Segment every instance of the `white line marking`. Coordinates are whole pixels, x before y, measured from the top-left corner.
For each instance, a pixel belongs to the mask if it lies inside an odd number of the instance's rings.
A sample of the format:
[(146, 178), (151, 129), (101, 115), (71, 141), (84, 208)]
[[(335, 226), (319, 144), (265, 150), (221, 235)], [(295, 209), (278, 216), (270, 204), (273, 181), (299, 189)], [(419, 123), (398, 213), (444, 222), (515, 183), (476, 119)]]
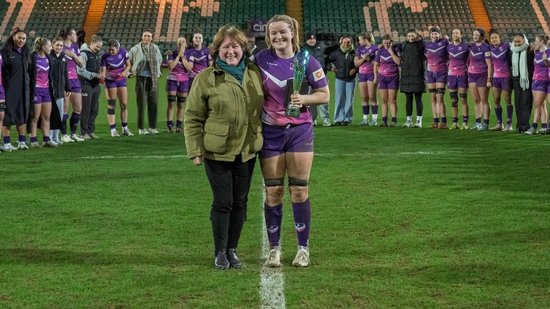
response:
[(115, 160), (124, 159), (156, 159), (177, 158), (186, 158), (186, 156), (182, 155), (106, 155), (104, 156), (90, 156), (80, 157), (80, 159), (90, 159), (94, 160), (113, 159), (117, 159)]
[[(262, 264), (261, 274), (260, 272), (261, 280), (260, 292), (261, 302), (261, 308), (266, 309), (273, 309), (286, 308), (284, 292), (284, 275), (281, 268), (273, 268), (267, 267)], [(268, 256), (270, 245), (267, 237), (265, 221), (262, 215), (262, 228), (261, 232), (263, 236), (261, 257), (263, 262)], [(264, 202), (262, 202), (261, 209), (263, 215)], [(265, 189), (263, 195), (263, 199), (265, 202)]]

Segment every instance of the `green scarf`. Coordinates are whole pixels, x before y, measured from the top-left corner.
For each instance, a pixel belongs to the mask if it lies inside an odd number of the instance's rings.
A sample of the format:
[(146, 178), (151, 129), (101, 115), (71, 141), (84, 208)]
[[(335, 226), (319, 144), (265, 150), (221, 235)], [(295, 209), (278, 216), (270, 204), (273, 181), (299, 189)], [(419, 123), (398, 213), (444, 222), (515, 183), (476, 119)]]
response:
[(244, 73), (246, 66), (245, 62), (245, 58), (244, 55), (240, 62), (237, 66), (233, 66), (228, 64), (224, 61), (218, 56), (216, 58), (216, 64), (224, 71), (230, 74), (242, 84)]
[(345, 54), (346, 58), (350, 52), (354, 50), (353, 45), (353, 44), (348, 48), (344, 48), (344, 46), (342, 45), (340, 45), (340, 50)]

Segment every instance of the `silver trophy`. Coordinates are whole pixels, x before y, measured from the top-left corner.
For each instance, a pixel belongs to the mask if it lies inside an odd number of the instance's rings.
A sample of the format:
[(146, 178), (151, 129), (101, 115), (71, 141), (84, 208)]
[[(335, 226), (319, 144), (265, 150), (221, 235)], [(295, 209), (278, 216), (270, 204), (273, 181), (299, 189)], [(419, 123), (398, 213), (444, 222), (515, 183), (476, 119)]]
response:
[[(293, 93), (295, 94), (299, 93), (303, 82), (310, 57), (309, 51), (302, 49), (296, 54), (294, 58), (293, 69)], [(286, 112), (287, 116), (297, 118), (300, 116), (300, 106), (293, 104), (289, 102), (287, 106)]]

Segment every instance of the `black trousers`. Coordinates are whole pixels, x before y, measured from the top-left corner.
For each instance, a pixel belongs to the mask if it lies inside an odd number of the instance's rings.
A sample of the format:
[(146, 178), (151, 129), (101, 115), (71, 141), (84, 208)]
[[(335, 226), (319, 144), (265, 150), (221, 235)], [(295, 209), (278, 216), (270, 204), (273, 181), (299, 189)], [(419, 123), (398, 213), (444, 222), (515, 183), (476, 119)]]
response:
[[(138, 129), (144, 129), (144, 113), (145, 105), (147, 105), (148, 119), (149, 128), (156, 129), (157, 125), (158, 96), (158, 91), (152, 88), (152, 77), (145, 77), (137, 76), (136, 84), (135, 86), (137, 106), (138, 108)], [(158, 83), (157, 88), (158, 90)]]
[(517, 131), (522, 132), (527, 131), (530, 127), (530, 119), (532, 110), (533, 102), (533, 97), (531, 88), (524, 90), (521, 88), (519, 78), (513, 78), (512, 82), (514, 93), (514, 103), (516, 114)]
[(207, 177), (211, 186), (213, 197), (210, 216), (215, 247), (215, 252), (232, 248), (236, 250), (246, 216), (247, 210), (248, 194), (250, 189), (252, 176), (256, 159), (254, 158), (246, 162), (242, 162), (240, 155), (232, 162), (217, 161), (205, 159), (204, 163)]
[(407, 92), (405, 93), (406, 97), (406, 116), (412, 116), (413, 110), (413, 95), (416, 103), (416, 108), (417, 116), (422, 116), (423, 112), (422, 92)]
[(81, 131), (81, 135), (86, 133), (90, 134), (95, 132), (95, 123), (99, 110), (99, 99), (101, 91), (100, 86), (93, 87), (90, 85), (84, 84), (86, 85), (82, 85), (82, 108), (80, 121)]

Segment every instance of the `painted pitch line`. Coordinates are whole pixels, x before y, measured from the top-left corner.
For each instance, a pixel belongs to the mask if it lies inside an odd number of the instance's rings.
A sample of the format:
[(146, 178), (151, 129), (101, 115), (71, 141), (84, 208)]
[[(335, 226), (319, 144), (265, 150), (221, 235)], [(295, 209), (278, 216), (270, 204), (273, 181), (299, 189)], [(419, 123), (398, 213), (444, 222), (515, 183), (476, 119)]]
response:
[[(282, 309), (286, 308), (284, 290), (284, 275), (281, 268), (270, 268), (262, 264), (260, 275), (260, 285), (261, 309)], [(267, 259), (270, 247), (269, 242), (267, 237), (265, 221), (262, 216), (262, 228), (261, 232), (263, 236), (262, 239), (262, 244), (261, 261), (263, 262)], [(263, 193), (263, 199), (265, 202), (265, 190)], [(263, 210), (264, 204), (262, 201), (261, 209)]]

